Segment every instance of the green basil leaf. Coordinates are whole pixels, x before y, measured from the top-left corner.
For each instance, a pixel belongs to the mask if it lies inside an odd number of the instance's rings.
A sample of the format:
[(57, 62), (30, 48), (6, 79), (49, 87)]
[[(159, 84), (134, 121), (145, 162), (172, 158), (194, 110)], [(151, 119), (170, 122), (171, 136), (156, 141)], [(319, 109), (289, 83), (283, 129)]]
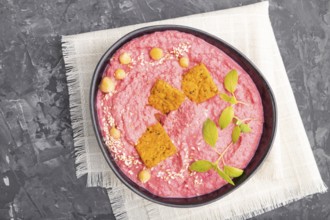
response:
[(247, 133), (251, 131), (251, 129), (248, 124), (242, 123), (240, 126), (240, 128), (243, 133)]
[(236, 70), (232, 70), (225, 76), (224, 81), (224, 85), (227, 91), (231, 92), (232, 94), (236, 89), (236, 88), (238, 81), (238, 74)]
[(232, 132), (232, 139), (233, 143), (236, 143), (237, 142), (239, 138), (241, 133), (241, 129), (240, 126), (235, 126)]
[(243, 170), (235, 167), (225, 165), (224, 167), (224, 171), (228, 176), (233, 177), (238, 177), (242, 175), (243, 174)]
[(232, 185), (235, 185), (231, 178), (224, 172), (217, 167), (216, 166), (216, 170), (219, 176)]
[(219, 95), (221, 99), (231, 104), (237, 104), (237, 101), (235, 97), (234, 96), (230, 96), (224, 93), (220, 93)]
[(213, 163), (209, 161), (205, 160), (201, 160), (193, 162), (190, 166), (190, 170), (192, 171), (201, 172), (206, 172), (212, 168), (213, 167)]
[(224, 93), (220, 93), (219, 95), (221, 99), (227, 102), (230, 102), (231, 97)]
[(233, 104), (237, 104), (237, 101), (235, 97), (233, 96), (231, 96), (229, 102), (229, 103)]
[(234, 121), (236, 125), (240, 126), (242, 123), (243, 122), (239, 120), (237, 119)]
[(219, 119), (219, 124), (221, 129), (223, 129), (227, 127), (231, 122), (234, 116), (234, 110), (232, 106), (228, 106), (230, 107), (225, 108), (222, 112)]
[(218, 130), (215, 123), (211, 120), (209, 118), (204, 122), (202, 131), (203, 135), (203, 137), (206, 143), (213, 147), (214, 147), (218, 138)]

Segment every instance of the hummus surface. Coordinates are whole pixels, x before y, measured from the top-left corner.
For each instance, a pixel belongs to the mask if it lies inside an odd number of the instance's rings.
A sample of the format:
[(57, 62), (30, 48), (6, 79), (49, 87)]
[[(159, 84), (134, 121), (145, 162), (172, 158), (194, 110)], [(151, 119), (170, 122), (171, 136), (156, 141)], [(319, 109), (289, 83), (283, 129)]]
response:
[[(217, 95), (207, 101), (197, 104), (186, 97), (179, 108), (161, 117), (161, 123), (177, 150), (175, 154), (150, 169), (151, 177), (145, 184), (138, 180), (138, 173), (146, 168), (135, 148), (138, 140), (148, 127), (158, 122), (155, 116), (160, 111), (147, 104), (153, 86), (157, 80), (164, 80), (176, 89), (181, 90), (182, 76), (191, 68), (201, 63), (207, 67), (220, 93), (226, 93), (223, 83), (225, 75), (233, 69), (237, 70), (239, 78), (235, 95), (238, 100), (247, 104), (238, 104), (234, 106), (236, 116), (241, 119), (250, 119), (249, 124), (251, 132), (242, 135), (236, 143), (229, 147), (224, 159), (227, 165), (243, 169), (248, 165), (258, 146), (263, 127), (263, 112), (261, 98), (255, 85), (247, 73), (225, 53), (201, 39), (192, 35), (176, 31), (164, 31), (142, 36), (129, 42), (119, 49), (110, 60), (104, 75), (113, 78), (116, 69), (121, 68), (126, 72), (126, 77), (120, 80), (116, 80), (115, 91), (104, 95), (100, 90), (97, 95), (97, 113), (104, 140), (119, 167), (129, 178), (155, 195), (166, 197), (192, 197), (212, 192), (228, 183), (212, 170), (204, 173), (193, 172), (189, 170), (190, 164), (197, 160), (217, 161), (218, 155), (203, 139), (202, 132), (203, 123), (208, 117), (217, 123), (222, 110), (230, 105)], [(223, 152), (227, 145), (231, 143), (231, 133), (235, 124), (231, 123), (228, 127), (221, 131), (218, 127), (219, 137), (215, 146), (218, 152)], [(149, 52), (153, 47), (161, 48), (164, 53), (162, 58), (158, 60), (150, 59)], [(119, 62), (119, 55), (125, 52), (130, 55), (131, 61), (128, 65), (124, 65)], [(110, 128), (115, 126), (119, 130), (121, 135), (119, 139), (115, 139), (109, 135)], [(189, 66), (185, 68), (181, 67), (178, 60), (183, 56), (189, 58)]]

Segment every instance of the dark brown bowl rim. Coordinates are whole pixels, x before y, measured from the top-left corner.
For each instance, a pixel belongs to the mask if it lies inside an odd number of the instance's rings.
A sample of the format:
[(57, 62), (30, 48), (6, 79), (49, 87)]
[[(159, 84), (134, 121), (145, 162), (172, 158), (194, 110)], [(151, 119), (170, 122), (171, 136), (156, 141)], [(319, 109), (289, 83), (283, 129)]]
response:
[[(224, 197), (245, 183), (256, 171), (261, 165), (269, 153), (275, 136), (277, 121), (277, 115), (275, 98), (271, 89), (268, 83), (256, 66), (244, 55), (228, 43), (219, 38), (208, 33), (191, 27), (178, 25), (156, 25), (154, 26), (148, 26), (132, 31), (121, 38), (110, 47), (104, 54), (96, 66), (93, 76), (90, 91), (90, 109), (93, 127), (99, 146), (108, 164), (117, 177), (131, 190), (140, 196), (155, 203), (167, 206), (181, 208), (190, 208), (208, 204)], [(267, 145), (260, 156), (258, 161), (256, 161), (254, 167), (250, 170), (248, 175), (235, 178), (235, 187), (228, 184), (215, 191), (208, 194), (198, 196), (190, 198), (167, 198), (154, 195), (142, 187), (139, 186), (128, 178), (119, 168), (107, 148), (103, 140), (100, 127), (98, 121), (97, 110), (95, 105), (98, 86), (110, 57), (123, 45), (133, 39), (144, 35), (159, 31), (165, 31), (168, 30), (174, 30), (187, 33), (192, 34), (205, 40), (207, 38), (207, 42), (212, 43), (213, 42), (225, 47), (223, 48), (218, 48), (225, 51), (230, 57), (240, 65), (241, 65), (240, 61), (244, 61), (244, 65), (247, 65), (261, 80), (270, 103), (266, 106), (268, 110), (272, 112), (271, 127), (268, 133), (269, 137)], [(247, 167), (251, 164), (255, 157), (254, 155)], [(219, 191), (219, 193), (211, 196), (209, 195)], [(264, 112), (266, 111), (265, 106), (263, 102)], [(260, 142), (257, 150), (257, 152), (261, 144)], [(265, 129), (263, 131), (262, 137), (264, 135)], [(228, 54), (229, 52), (233, 54)], [(247, 71), (249, 75), (251, 74)]]

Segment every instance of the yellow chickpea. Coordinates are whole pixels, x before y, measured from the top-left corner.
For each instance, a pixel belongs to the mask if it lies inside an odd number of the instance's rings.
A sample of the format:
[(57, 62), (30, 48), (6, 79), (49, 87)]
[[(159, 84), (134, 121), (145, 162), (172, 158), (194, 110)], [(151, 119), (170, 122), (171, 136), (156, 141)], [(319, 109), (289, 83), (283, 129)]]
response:
[(99, 88), (103, 93), (107, 93), (112, 92), (115, 90), (115, 84), (114, 80), (109, 77), (105, 76), (107, 77), (103, 77), (99, 86)]
[(119, 130), (117, 128), (113, 127), (110, 129), (110, 134), (113, 138), (118, 139), (119, 139), (121, 135)]
[(116, 79), (121, 80), (125, 78), (126, 76), (126, 72), (122, 69), (118, 68), (120, 69), (116, 69), (115, 74), (114, 74)]
[(149, 53), (150, 57), (154, 60), (158, 60), (162, 58), (163, 56), (163, 50), (159, 48), (155, 47), (151, 49)]
[(138, 179), (143, 183), (144, 183), (148, 182), (151, 177), (151, 174), (149, 170), (144, 170), (140, 171), (138, 175)]
[(120, 63), (125, 65), (130, 63), (131, 62), (131, 58), (129, 54), (125, 52), (121, 54), (119, 58)]
[(187, 57), (182, 57), (179, 59), (179, 63), (181, 67), (186, 68), (189, 66), (189, 58)]

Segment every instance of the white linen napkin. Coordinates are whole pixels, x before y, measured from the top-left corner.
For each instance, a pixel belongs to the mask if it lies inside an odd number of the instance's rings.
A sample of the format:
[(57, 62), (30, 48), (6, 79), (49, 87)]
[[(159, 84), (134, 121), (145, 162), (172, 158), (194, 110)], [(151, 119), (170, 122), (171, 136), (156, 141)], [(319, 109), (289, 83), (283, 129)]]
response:
[[(299, 114), (292, 90), (290, 86), (269, 19), (268, 8), (268, 1), (246, 6), (184, 17), (94, 32), (62, 37), (63, 49), (70, 99), (70, 109), (74, 138), (74, 144), (76, 152), (77, 177), (87, 174), (87, 186), (101, 186), (107, 188), (114, 213), (117, 219), (133, 219), (137, 216), (141, 219), (224, 219), (232, 218), (239, 219), (248, 218), (312, 194), (326, 191), (327, 189), (321, 178)], [(130, 31), (146, 26), (159, 24), (175, 24), (189, 26), (203, 30), (221, 38), (240, 50), (259, 68), (273, 89), (277, 103), (278, 117), (278, 126), (277, 133), (273, 147), (264, 164), (249, 181), (232, 193), (218, 201), (203, 207), (182, 209), (172, 208), (158, 205), (141, 198), (126, 188), (111, 171), (102, 154), (96, 141), (91, 122), (89, 108), (89, 91), (91, 79), (97, 62), (106, 50), (117, 40)]]

